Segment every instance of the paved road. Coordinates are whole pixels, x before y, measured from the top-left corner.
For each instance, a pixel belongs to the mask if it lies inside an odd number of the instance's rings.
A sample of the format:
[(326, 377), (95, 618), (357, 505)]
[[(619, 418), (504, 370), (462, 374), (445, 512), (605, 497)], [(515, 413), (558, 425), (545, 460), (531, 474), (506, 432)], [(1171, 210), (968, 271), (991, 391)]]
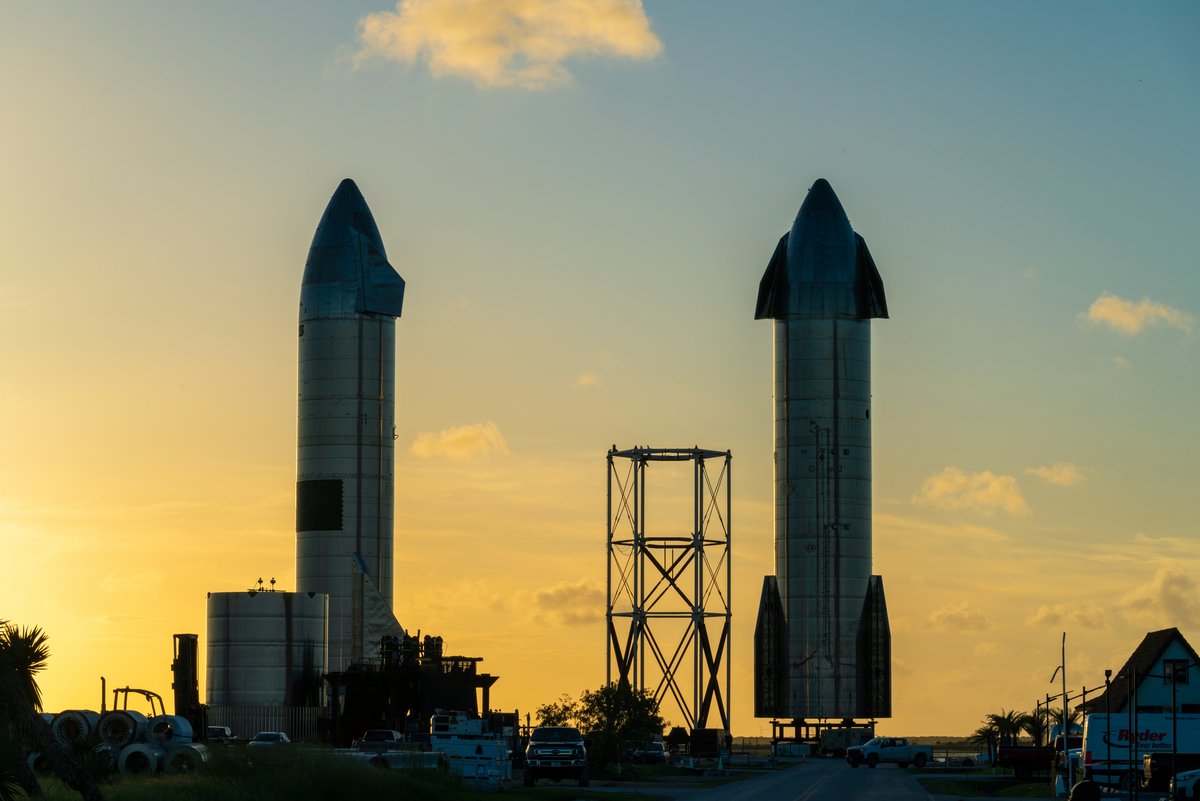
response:
[[(805, 764), (763, 774), (717, 787), (705, 789), (666, 785), (594, 782), (590, 789), (611, 792), (635, 792), (677, 801), (893, 801), (962, 801), (962, 795), (930, 795), (909, 772), (887, 765), (872, 769), (864, 767), (852, 769), (842, 760), (812, 759)], [(1136, 801), (1167, 801), (1165, 794), (1142, 791)], [(1123, 793), (1106, 793), (1104, 797), (1110, 801), (1130, 801), (1131, 795)]]
[(696, 790), (676, 788), (662, 790), (663, 795), (682, 801), (821, 801), (930, 801), (931, 797), (910, 774), (894, 766), (881, 766), (875, 769), (849, 767), (843, 760), (813, 759), (803, 764), (714, 788)]

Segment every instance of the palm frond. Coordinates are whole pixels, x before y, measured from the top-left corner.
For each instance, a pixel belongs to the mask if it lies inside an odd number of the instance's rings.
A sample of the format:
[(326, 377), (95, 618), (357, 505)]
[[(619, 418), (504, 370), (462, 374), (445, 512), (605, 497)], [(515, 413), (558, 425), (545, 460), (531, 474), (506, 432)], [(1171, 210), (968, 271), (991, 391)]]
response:
[(20, 700), (32, 706), (34, 710), (42, 710), (41, 692), (37, 682), (37, 675), (46, 668), (50, 657), (49, 636), (38, 627), (19, 627), (5, 623), (0, 629), (0, 672), (16, 682), (6, 682), (6, 692), (17, 692), (17, 697), (6, 696), (7, 700), (14, 702)]

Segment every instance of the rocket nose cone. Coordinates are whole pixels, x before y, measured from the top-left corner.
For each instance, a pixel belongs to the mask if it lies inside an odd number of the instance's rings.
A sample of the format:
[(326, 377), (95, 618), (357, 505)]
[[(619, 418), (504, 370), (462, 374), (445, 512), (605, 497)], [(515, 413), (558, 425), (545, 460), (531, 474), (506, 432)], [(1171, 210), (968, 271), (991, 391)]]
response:
[(813, 215), (834, 215), (845, 219), (848, 227), (849, 222), (844, 210), (832, 187), (826, 179), (821, 178), (813, 183), (801, 207), (798, 217), (803, 216), (806, 212)]
[(829, 183), (824, 179), (818, 179), (811, 187), (797, 214), (792, 227), (789, 251), (801, 246), (811, 247), (816, 244), (823, 249), (833, 242), (838, 250), (853, 246), (853, 232), (847, 215)]
[(796, 216), (791, 229), (779, 242), (760, 283), (755, 318), (864, 319), (888, 316), (881, 282), (865, 242), (854, 233), (847, 215), (828, 181), (822, 178), (812, 184)]
[[(820, 179), (813, 184), (799, 210), (790, 233), (787, 247), (788, 283), (795, 287), (805, 287), (813, 298), (845, 294), (854, 282), (856, 253), (854, 235), (848, 217), (828, 181)], [(844, 306), (843, 300), (827, 301), (833, 306)]]
[(362, 194), (352, 179), (342, 180), (330, 200), (319, 222), (310, 247), (302, 281), (301, 302), (301, 320), (313, 315), (375, 313), (399, 317), (403, 298), (404, 281), (389, 264), (377, 224)]
[[(310, 249), (309, 262), (326, 263), (327, 268), (336, 268), (347, 272), (358, 268), (351, 260), (335, 258), (354, 234), (368, 237), (372, 245), (385, 255), (383, 243), (373, 216), (360, 190), (352, 179), (347, 178), (342, 180), (328, 203), (316, 230)], [(311, 274), (306, 270), (305, 281), (328, 279), (327, 270), (318, 270)]]
[(345, 178), (339, 184), (330, 201), (330, 207), (337, 206), (352, 205), (361, 202), (365, 205), (365, 199), (353, 179)]
[(376, 229), (373, 217), (363, 195), (353, 180), (346, 178), (341, 181), (328, 203), (318, 228), (318, 236), (324, 228), (330, 234), (336, 233), (333, 229), (337, 229), (355, 225), (368, 232)]

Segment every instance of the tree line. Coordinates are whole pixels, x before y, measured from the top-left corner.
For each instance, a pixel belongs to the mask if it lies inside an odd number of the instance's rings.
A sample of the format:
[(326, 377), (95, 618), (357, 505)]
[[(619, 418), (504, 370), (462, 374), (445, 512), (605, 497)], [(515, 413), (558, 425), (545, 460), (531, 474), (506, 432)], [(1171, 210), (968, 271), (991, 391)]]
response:
[(659, 713), (659, 705), (647, 691), (633, 688), (626, 682), (607, 684), (593, 691), (583, 691), (577, 700), (563, 694), (559, 700), (539, 707), (536, 711), (539, 726), (572, 726), (579, 729), (587, 742), (589, 762), (597, 770), (620, 761), (624, 748), (661, 738), (666, 723)]
[[(1040, 708), (1032, 713), (1019, 712), (1015, 710), (1006, 710), (1002, 708), (1000, 712), (987, 715), (979, 728), (974, 731), (968, 741), (987, 750), (989, 761), (994, 761), (998, 748), (1019, 745), (1023, 735), (1027, 735), (1032, 745), (1039, 746), (1049, 745), (1049, 734), (1053, 726), (1062, 722), (1062, 711), (1049, 708)], [(1079, 723), (1079, 712), (1073, 709), (1068, 716), (1068, 726)]]

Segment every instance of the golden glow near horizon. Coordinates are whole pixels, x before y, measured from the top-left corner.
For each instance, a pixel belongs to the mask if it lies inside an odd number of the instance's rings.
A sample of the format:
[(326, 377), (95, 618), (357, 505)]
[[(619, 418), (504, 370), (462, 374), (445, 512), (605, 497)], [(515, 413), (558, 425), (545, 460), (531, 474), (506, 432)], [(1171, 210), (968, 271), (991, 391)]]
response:
[(252, 588), (259, 577), (295, 587), (296, 304), (306, 250), (324, 205), (342, 177), (357, 179), (408, 292), (397, 330), (396, 615), (407, 628), (444, 637), (450, 652), (484, 658), (495, 707), (525, 711), (604, 681), (605, 453), (612, 444), (733, 451), (733, 726), (736, 736), (770, 733), (752, 714), (752, 635), (762, 577), (773, 570), (771, 326), (752, 321), (758, 277), (814, 178), (828, 177), (879, 266), (893, 317), (873, 323), (874, 572), (883, 575), (894, 638), (894, 716), (880, 730), (897, 735), (968, 734), (990, 711), (1031, 708), (1046, 693), (1066, 630), (1069, 687), (1097, 687), (1150, 630), (1174, 625), (1200, 643), (1200, 548), (1189, 503), (1200, 468), (1194, 410), (1200, 403), (1195, 323), (1200, 293), (1191, 240), (1200, 175), (1192, 134), (1200, 127), (1196, 41), (1200, 12), (1190, 5), (1091, 9), (1084, 21), (1062, 8), (902, 8), (773, 10), (607, 0), (581, 16), (535, 0), (490, 3), (486, 25), (472, 0), (408, 0), (353, 14), (334, 6), (299, 13), (267, 3), (230, 13), (173, 4), (110, 11), (75, 2), (9, 8), (0, 35), (0, 92), (6, 99), (4, 190), (0, 195), (0, 554), (0, 617), (48, 631), (53, 657), (41, 682), (48, 710), (99, 707), (99, 678), (169, 694), (173, 633), (205, 633), (205, 593)]

